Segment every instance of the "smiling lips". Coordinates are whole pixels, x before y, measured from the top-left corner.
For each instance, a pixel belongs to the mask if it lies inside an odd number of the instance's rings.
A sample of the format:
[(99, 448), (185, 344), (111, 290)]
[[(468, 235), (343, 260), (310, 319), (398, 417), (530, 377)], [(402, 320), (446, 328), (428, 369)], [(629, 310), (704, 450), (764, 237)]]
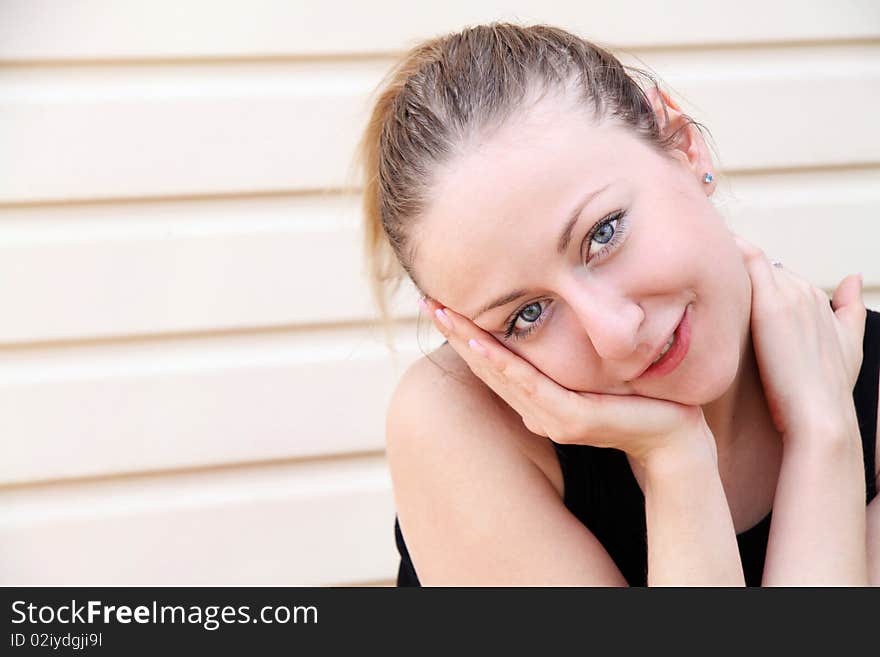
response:
[(666, 353), (671, 346), (674, 340), (674, 332), (673, 334), (666, 343), (662, 349), (659, 356), (652, 361), (652, 364), (658, 362), (660, 358)]
[(689, 303), (685, 308), (682, 318), (672, 334), (671, 338), (656, 350), (650, 363), (636, 379), (641, 379), (665, 374), (675, 369), (684, 358), (688, 351), (690, 343), (690, 321), (691, 307)]

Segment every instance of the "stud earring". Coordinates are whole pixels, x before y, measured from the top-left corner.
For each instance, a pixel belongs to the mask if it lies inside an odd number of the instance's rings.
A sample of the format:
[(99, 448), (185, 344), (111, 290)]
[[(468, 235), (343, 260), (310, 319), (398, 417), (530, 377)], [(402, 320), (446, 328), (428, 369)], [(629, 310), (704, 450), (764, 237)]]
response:
[(703, 182), (706, 184), (711, 183), (713, 179), (713, 177), (712, 173), (708, 172), (706, 172), (703, 178)]

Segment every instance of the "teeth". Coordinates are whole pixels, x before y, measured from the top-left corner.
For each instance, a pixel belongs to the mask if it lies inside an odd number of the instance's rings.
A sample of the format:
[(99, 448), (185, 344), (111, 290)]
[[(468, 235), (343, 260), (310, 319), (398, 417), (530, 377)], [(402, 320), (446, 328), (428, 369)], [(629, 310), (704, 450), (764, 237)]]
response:
[(652, 364), (658, 362), (669, 349), (674, 341), (674, 333), (673, 335), (666, 344), (658, 356), (653, 362)]

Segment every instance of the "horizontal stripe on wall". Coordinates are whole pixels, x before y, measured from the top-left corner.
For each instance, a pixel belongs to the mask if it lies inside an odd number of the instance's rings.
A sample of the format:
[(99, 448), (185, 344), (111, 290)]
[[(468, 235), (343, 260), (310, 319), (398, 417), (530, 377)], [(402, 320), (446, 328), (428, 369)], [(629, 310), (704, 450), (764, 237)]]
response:
[(816, 171), (734, 176), (729, 180), (719, 179), (716, 202), (732, 230), (760, 246), (771, 257), (782, 260), (788, 267), (819, 287), (832, 291), (846, 275), (860, 271), (864, 273), (866, 287), (880, 285), (880, 262), (877, 257), (878, 234), (877, 219), (880, 214), (880, 168), (868, 168), (859, 170)]
[(797, 0), (741, 0), (736, 3), (711, 3), (698, 0), (677, 0), (674, 4), (635, 2), (581, 2), (573, 0), (550, 0), (538, 4), (529, 0), (448, 0), (442, 4), (415, 4), (401, 0), (375, 0), (369, 3), (350, 2), (343, 4), (266, 0), (252, 1), (244, 12), (239, 4), (202, 0), (140, 2), (136, 0), (92, 0), (61, 4), (47, 0), (4, 0), (0, 15), (0, 60), (19, 60), (194, 57), (291, 56), (386, 52), (410, 47), (414, 41), (472, 24), (500, 20), (557, 24), (603, 42), (629, 46), (671, 46), (711, 43), (861, 39), (880, 36), (880, 10), (874, 0), (848, 0), (844, 3), (811, 3), (807, 6)]
[(89, 586), (122, 585), (320, 585), (383, 581), (396, 575), (397, 557), (393, 540), (394, 505), (386, 462), (380, 454), (327, 461), (246, 466), (208, 471), (77, 482), (0, 490), (0, 586), (58, 585)]
[(379, 338), (362, 329), (337, 328), (306, 331), (193, 337), (161, 341), (152, 340), (24, 350), (6, 353), (0, 379), (0, 485), (59, 479), (332, 455), (381, 450), (384, 446), (384, 417), (390, 395), (403, 368), (424, 351), (430, 351), (442, 340), (436, 332), (417, 335), (415, 323), (398, 327), (398, 351), (394, 359)]
[[(292, 329), (372, 320), (377, 315), (364, 278), (358, 196), (317, 195), (307, 196), (17, 207), (0, 208), (0, 280), (15, 282), (0, 287), (0, 306), (9, 309), (0, 325), (0, 343), (9, 346), (48, 342), (96, 340), (193, 333)], [(783, 259), (817, 286), (831, 288), (846, 274), (849, 263), (863, 268), (867, 285), (880, 285), (880, 266), (874, 252), (880, 211), (880, 167), (719, 177), (716, 201), (733, 229)], [(406, 283), (392, 307), (397, 317), (414, 318), (417, 308), (414, 287)]]
[[(363, 268), (358, 198), (341, 196), (312, 196), (159, 203), (138, 203), (0, 208), (0, 279), (17, 283), (0, 287), (0, 303), (12, 311), (0, 327), (0, 344), (172, 333), (264, 329), (362, 320), (375, 315)], [(416, 307), (413, 296), (410, 311)]]
[[(236, 63), (170, 66), (14, 67), (0, 70), (0, 204), (111, 198), (175, 196), (337, 189), (352, 183), (354, 147), (367, 117), (371, 95), (392, 60)], [(873, 111), (880, 89), (880, 43), (765, 49), (747, 51), (692, 51), (685, 54), (645, 53), (643, 58), (684, 100), (684, 108), (710, 128), (721, 157), (721, 169), (732, 171), (872, 164), (878, 161), (880, 138)], [(845, 133), (832, 128), (842, 122), (848, 127)]]

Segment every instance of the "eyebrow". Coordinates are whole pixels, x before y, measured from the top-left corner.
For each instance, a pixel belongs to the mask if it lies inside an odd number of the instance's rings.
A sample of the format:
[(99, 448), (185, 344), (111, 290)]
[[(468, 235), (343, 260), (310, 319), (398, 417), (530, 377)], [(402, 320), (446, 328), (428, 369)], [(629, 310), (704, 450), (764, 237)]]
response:
[[(557, 240), (557, 253), (562, 256), (568, 247), (576, 224), (585, 207), (597, 196), (609, 187), (609, 183), (585, 195), (576, 205), (563, 226)], [(472, 322), (485, 313), (498, 307), (504, 306), (526, 295), (529, 291), (525, 289), (517, 289), (504, 294), (483, 305), (472, 318)]]

